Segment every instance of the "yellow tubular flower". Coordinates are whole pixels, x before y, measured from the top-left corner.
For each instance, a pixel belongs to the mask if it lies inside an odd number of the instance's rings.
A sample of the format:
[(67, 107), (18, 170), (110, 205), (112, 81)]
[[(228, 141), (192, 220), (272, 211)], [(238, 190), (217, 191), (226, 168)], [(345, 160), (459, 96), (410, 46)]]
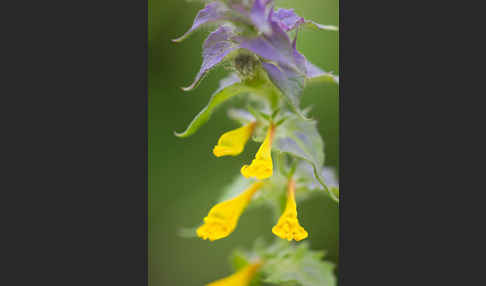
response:
[(288, 187), (287, 202), (286, 207), (283, 213), (279, 219), (277, 224), (272, 228), (272, 232), (277, 236), (283, 239), (299, 241), (304, 239), (308, 237), (307, 231), (299, 224), (297, 216), (297, 211), (295, 197), (295, 182), (290, 179)]
[(256, 122), (253, 122), (239, 128), (229, 131), (225, 133), (219, 138), (218, 143), (213, 149), (213, 153), (216, 157), (227, 156), (235, 156), (240, 154), (243, 150), (246, 143), (250, 138), (256, 124)]
[(202, 238), (212, 241), (226, 237), (233, 232), (236, 227), (238, 220), (246, 206), (247, 206), (255, 192), (264, 184), (261, 182), (256, 182), (241, 194), (235, 198), (219, 203), (212, 208), (204, 219), (204, 224), (197, 229), (197, 235)]
[(255, 158), (250, 165), (244, 165), (241, 169), (241, 174), (247, 178), (252, 177), (258, 178), (260, 180), (271, 177), (273, 173), (273, 164), (271, 156), (271, 149), (273, 138), (275, 131), (275, 126), (272, 124), (269, 128), (266, 137), (263, 142), (255, 156)]
[(225, 278), (220, 279), (206, 285), (207, 286), (245, 286), (249, 285), (254, 276), (260, 267), (262, 262), (255, 262), (257, 263), (250, 264), (237, 272)]

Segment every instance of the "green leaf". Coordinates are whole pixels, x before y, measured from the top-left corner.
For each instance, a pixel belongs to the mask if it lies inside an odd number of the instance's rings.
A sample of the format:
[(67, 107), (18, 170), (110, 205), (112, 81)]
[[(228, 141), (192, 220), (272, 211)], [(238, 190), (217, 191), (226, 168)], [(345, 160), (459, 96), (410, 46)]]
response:
[(272, 148), (305, 160), (312, 165), (316, 179), (329, 194), (333, 200), (338, 202), (339, 198), (335, 196), (335, 194), (329, 190), (322, 175), (322, 168), (324, 161), (324, 143), (316, 127), (316, 122), (312, 120), (305, 120), (295, 116), (288, 119), (280, 126), (277, 129), (275, 142)]
[(215, 109), (227, 100), (237, 95), (244, 93), (250, 93), (255, 95), (258, 97), (267, 99), (272, 106), (272, 108), (278, 105), (278, 91), (261, 70), (257, 70), (255, 78), (251, 78), (243, 81), (234, 73), (220, 81), (220, 87), (211, 97), (209, 102), (195, 117), (184, 132), (179, 133), (175, 132), (175, 135), (182, 138), (187, 137), (193, 134), (209, 120)]
[(221, 80), (219, 89), (212, 95), (209, 102), (195, 117), (184, 132), (179, 133), (175, 132), (175, 135), (182, 138), (187, 137), (193, 134), (209, 120), (214, 110), (224, 102), (234, 96), (245, 92), (249, 92), (253, 90), (253, 88), (248, 86), (240, 81), (240, 80), (234, 73), (227, 78)]
[(329, 189), (332, 195), (332, 197), (335, 201), (339, 201), (339, 188), (337, 187), (330, 187)]
[(297, 246), (288, 244), (287, 247), (283, 247), (283, 243), (279, 243), (277, 247), (273, 247), (274, 252), (274, 256), (267, 259), (262, 269), (262, 271), (265, 277), (264, 282), (280, 285), (284, 283), (295, 284), (305, 286), (332, 286), (336, 285), (336, 280), (333, 273), (334, 268), (333, 264), (322, 260), (324, 253), (310, 250), (307, 243), (302, 243)]
[(323, 174), (322, 170), (318, 170), (320, 169), (314, 167), (314, 173), (315, 177), (318, 181), (324, 188), (325, 191), (327, 191), (331, 198), (338, 203), (339, 203), (339, 187), (335, 186), (329, 186), (325, 183), (327, 182), (326, 178)]
[(290, 285), (313, 286), (336, 286), (336, 279), (334, 275), (334, 264), (323, 260), (325, 253), (324, 251), (317, 251), (309, 249), (308, 243), (304, 242), (297, 244), (276, 238), (273, 243), (269, 245), (260, 237), (254, 243), (250, 252), (239, 251), (235, 252), (232, 257), (233, 265), (238, 265), (236, 268), (245, 266), (248, 262), (258, 258), (264, 262), (261, 269), (258, 273), (258, 279), (253, 279), (258, 282), (261, 281), (266, 285)]
[(306, 160), (312, 164), (321, 167), (324, 161), (324, 143), (316, 127), (316, 122), (311, 120), (304, 120), (294, 115), (293, 117), (289, 118), (281, 125), (277, 129), (275, 137), (275, 142), (273, 146), (278, 150), (282, 152), (287, 153)]
[[(298, 165), (295, 175), (298, 190), (297, 195), (298, 199), (306, 198), (310, 194), (318, 190), (322, 190), (323, 188), (321, 184), (315, 175), (313, 166), (303, 159)], [(328, 188), (329, 194), (335, 200), (339, 198), (339, 185), (337, 177), (335, 172), (333, 168), (323, 166), (320, 171), (321, 177), (325, 181)]]

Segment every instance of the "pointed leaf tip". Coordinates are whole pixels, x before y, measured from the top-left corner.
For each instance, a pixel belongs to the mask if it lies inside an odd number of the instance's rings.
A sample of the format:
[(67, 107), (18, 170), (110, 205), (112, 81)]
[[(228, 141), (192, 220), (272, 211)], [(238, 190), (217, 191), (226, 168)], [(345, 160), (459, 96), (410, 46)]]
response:
[(172, 40), (174, 42), (180, 42), (187, 38), (191, 34), (195, 31), (208, 24), (223, 20), (224, 20), (226, 15), (229, 11), (228, 7), (223, 2), (216, 1), (206, 5), (203, 9), (199, 10), (198, 14), (196, 16), (190, 29), (187, 31), (180, 37)]
[(180, 132), (174, 131), (173, 132), (176, 137), (183, 138), (184, 136), (184, 132)]
[(184, 91), (189, 91), (193, 89), (194, 89), (194, 84), (191, 85), (187, 87), (182, 87), (180, 88)]
[(234, 43), (230, 40), (234, 33), (232, 28), (228, 26), (219, 26), (215, 31), (211, 32), (204, 42), (203, 47), (203, 61), (199, 71), (191, 85), (183, 88), (184, 91), (188, 91), (194, 89), (204, 77), (208, 72), (225, 59), (227, 55), (238, 48)]

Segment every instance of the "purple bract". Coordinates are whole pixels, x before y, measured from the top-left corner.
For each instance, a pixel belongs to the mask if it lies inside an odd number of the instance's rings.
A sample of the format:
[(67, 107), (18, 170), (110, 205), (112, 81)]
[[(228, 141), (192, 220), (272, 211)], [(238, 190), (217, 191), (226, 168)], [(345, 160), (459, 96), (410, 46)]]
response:
[[(293, 9), (280, 9), (273, 11), (273, 0), (255, 0), (251, 3), (233, 3), (229, 6), (225, 3), (217, 1), (207, 4), (197, 15), (191, 28), (181, 37), (173, 41), (180, 41), (184, 39), (193, 31), (205, 25), (220, 22), (233, 24), (220, 26), (208, 36), (203, 46), (203, 63), (193, 83), (183, 90), (192, 90), (207, 72), (225, 59), (231, 52), (241, 48), (249, 51), (259, 56), (262, 66), (275, 86), (281, 91), (294, 107), (298, 108), (301, 94), (306, 80), (323, 76), (334, 76), (324, 71), (307, 61), (305, 57), (297, 51), (296, 46), (297, 34), (292, 42), (287, 33), (302, 26), (307, 26), (322, 29), (332, 30), (334, 26), (324, 26), (298, 16)], [(240, 34), (242, 28), (253, 32)], [(252, 30), (248, 30), (248, 26), (253, 26)], [(336, 77), (334, 81), (339, 82)]]

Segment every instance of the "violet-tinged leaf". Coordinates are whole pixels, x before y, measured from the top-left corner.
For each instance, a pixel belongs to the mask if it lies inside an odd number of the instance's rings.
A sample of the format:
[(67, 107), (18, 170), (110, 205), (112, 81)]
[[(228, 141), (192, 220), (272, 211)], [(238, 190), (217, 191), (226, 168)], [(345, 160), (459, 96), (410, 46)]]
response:
[[(303, 160), (298, 164), (296, 172), (296, 176), (303, 180), (305, 183), (305, 187), (310, 190), (321, 190), (322, 186), (318, 179), (317, 179), (315, 175), (313, 166), (308, 162)], [(322, 166), (320, 172), (321, 177), (325, 183), (328, 188), (335, 188), (339, 189), (339, 183), (334, 169), (330, 167)]]
[(294, 116), (286, 120), (276, 131), (273, 147), (281, 152), (288, 153), (299, 158), (304, 159), (313, 165), (313, 167), (320, 169), (324, 162), (324, 143), (317, 129), (316, 122), (311, 120), (303, 120), (294, 115)]
[(326, 72), (322, 70), (308, 61), (306, 61), (306, 63), (307, 79), (311, 81), (312, 82), (332, 82), (338, 84), (339, 84), (339, 77), (330, 72)]
[(272, 34), (272, 29), (268, 20), (269, 16), (272, 11), (272, 7), (269, 5), (273, 0), (255, 0), (250, 12), (250, 18), (255, 27), (260, 31), (265, 34)]
[(305, 160), (313, 166), (314, 177), (322, 187), (330, 196), (334, 201), (339, 202), (339, 189), (331, 180), (332, 185), (328, 185), (325, 175), (328, 174), (322, 172), (325, 157), (324, 154), (324, 143), (317, 129), (315, 121), (309, 120), (303, 120), (296, 116), (288, 119), (281, 125), (277, 129), (274, 141), (272, 148), (281, 152), (290, 154), (294, 156)]
[(273, 12), (273, 19), (278, 22), (282, 29), (287, 32), (297, 28), (302, 25), (308, 28), (324, 30), (333, 31), (339, 31), (338, 27), (331, 25), (323, 25), (315, 22), (311, 20), (306, 20), (302, 17), (298, 16), (294, 11), (294, 9), (285, 9), (281, 8)]
[(306, 59), (296, 48), (297, 34), (296, 34), (292, 44), (292, 51), (295, 63), (299, 70), (304, 72), (305, 74), (307, 73), (306, 68), (307, 70), (307, 61)]
[(293, 9), (282, 9), (282, 8), (273, 12), (273, 19), (278, 22), (281, 27), (284, 31), (289, 31), (294, 29), (305, 22), (304, 18), (299, 16), (295, 13)]
[(319, 183), (323, 188), (329, 195), (331, 199), (338, 203), (339, 203), (340, 198), (339, 197), (339, 186), (336, 179), (333, 176), (332, 170), (329, 169), (324, 167), (326, 169), (322, 170), (318, 169), (320, 168), (314, 168), (314, 178), (316, 178)]
[(304, 24), (305, 27), (322, 30), (333, 31), (339, 31), (339, 29), (337, 26), (331, 25), (323, 25), (315, 22), (311, 20), (306, 20)]
[(208, 4), (202, 9), (198, 13), (194, 20), (192, 27), (184, 34), (180, 37), (171, 41), (175, 42), (179, 42), (185, 39), (193, 32), (205, 24), (212, 23), (226, 19), (226, 14), (230, 11), (224, 3), (217, 1)]
[(240, 47), (248, 50), (271, 62), (263, 63), (263, 66), (272, 82), (282, 93), (296, 111), (302, 116), (299, 110), (300, 99), (304, 85), (306, 73), (305, 68), (305, 57), (298, 52), (295, 47), (295, 39), (292, 44), (287, 34), (276, 21), (269, 19), (272, 29), (272, 35), (262, 35), (258, 37), (249, 39), (245, 38), (235, 38), (240, 43)]
[(263, 62), (262, 65), (266, 71), (269, 77), (273, 84), (281, 91), (284, 96), (289, 102), (294, 109), (301, 115), (299, 107), (300, 103), (300, 98), (304, 87), (305, 77), (304, 75), (300, 73), (295, 71), (295, 69), (288, 67), (284, 65), (277, 66), (271, 63), (267, 63)]
[(325, 180), (328, 186), (333, 187), (339, 187), (339, 185), (337, 177), (335, 173), (334, 169), (333, 169), (329, 167), (324, 167), (322, 171), (322, 176)]
[(188, 91), (194, 88), (205, 74), (219, 63), (231, 52), (238, 48), (236, 44), (229, 39), (234, 35), (232, 29), (228, 26), (220, 26), (217, 30), (213, 31), (207, 38), (203, 46), (203, 61), (200, 69), (195, 79), (191, 85), (182, 89), (185, 91)]
[(289, 62), (290, 65), (295, 66), (294, 62), (292, 58), (289, 59), (288, 55), (285, 55), (281, 53), (282, 50), (275, 46), (267, 39), (263, 37), (259, 37), (248, 39), (239, 38), (237, 38), (240, 42), (240, 47), (248, 50), (252, 52), (265, 59), (276, 62)]
[(293, 50), (292, 44), (287, 34), (282, 29), (277, 22), (271, 21), (272, 35), (264, 35), (252, 38), (235, 37), (235, 40), (240, 43), (240, 47), (248, 50), (267, 60), (273, 61), (279, 64), (284, 64), (295, 69), (298, 69)]

